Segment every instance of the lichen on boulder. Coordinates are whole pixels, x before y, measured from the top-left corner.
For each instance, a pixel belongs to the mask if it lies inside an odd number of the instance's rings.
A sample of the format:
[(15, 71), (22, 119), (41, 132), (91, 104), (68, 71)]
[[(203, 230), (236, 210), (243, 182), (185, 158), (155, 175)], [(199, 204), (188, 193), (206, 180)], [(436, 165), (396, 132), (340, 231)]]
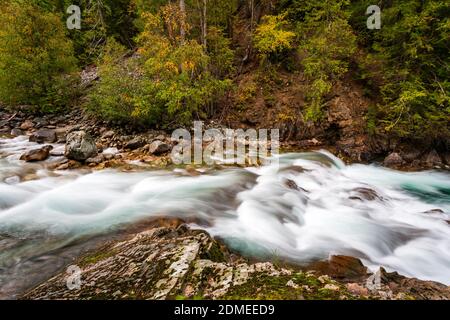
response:
[(66, 140), (65, 152), (65, 156), (69, 159), (79, 161), (84, 161), (97, 155), (97, 148), (95, 142), (91, 136), (87, 132), (83, 131), (75, 131), (68, 134)]
[[(176, 227), (160, 227), (147, 230), (116, 242), (112, 242), (78, 259), (75, 264), (81, 268), (81, 285), (79, 289), (69, 289), (66, 283), (69, 275), (63, 272), (46, 281), (23, 295), (21, 299), (260, 299), (417, 299), (450, 299), (450, 291), (448, 287), (435, 283), (406, 278), (397, 274), (384, 272), (380, 278), (384, 281), (376, 289), (366, 287), (367, 279), (370, 275), (363, 266), (350, 259), (338, 258), (329, 260), (335, 265), (337, 260), (340, 269), (351, 262), (352, 270), (343, 274), (353, 276), (344, 281), (317, 271), (307, 271), (292, 267), (282, 267), (270, 262), (262, 262), (250, 263), (245, 259), (230, 252), (222, 245), (203, 231), (189, 229), (183, 224)], [(333, 266), (321, 269), (338, 271), (341, 276), (341, 270)], [(418, 292), (415, 288), (422, 288)]]

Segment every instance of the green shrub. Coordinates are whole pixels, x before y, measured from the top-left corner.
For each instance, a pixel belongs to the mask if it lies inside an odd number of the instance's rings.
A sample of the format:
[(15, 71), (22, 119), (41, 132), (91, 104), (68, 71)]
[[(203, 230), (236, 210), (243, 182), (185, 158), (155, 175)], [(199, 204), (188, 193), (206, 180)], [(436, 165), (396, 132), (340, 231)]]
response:
[[(180, 19), (176, 7), (170, 5), (162, 8), (160, 14), (145, 13), (141, 18), (144, 25), (143, 31), (137, 38), (138, 47), (137, 54), (130, 58), (125, 58), (126, 50), (113, 41), (108, 44), (100, 65), (100, 82), (89, 95), (89, 102), (87, 107), (91, 110), (108, 119), (137, 122), (164, 127), (186, 124), (191, 121), (193, 117), (203, 117), (206, 106), (214, 102), (230, 85), (230, 80), (222, 80), (211, 73), (211, 61), (203, 46), (196, 41), (187, 39), (183, 41), (173, 32), (172, 37), (165, 34), (164, 23), (168, 23), (177, 30)], [(210, 48), (211, 54), (221, 58), (225, 66), (230, 57), (222, 42), (217, 50)], [(225, 68), (220, 71), (225, 72)]]
[(322, 119), (323, 113), (323, 106), (324, 102), (323, 100), (324, 96), (330, 92), (332, 86), (331, 82), (325, 80), (320, 77), (312, 82), (306, 95), (309, 101), (309, 104), (306, 111), (305, 117), (307, 120), (311, 120), (316, 122)]
[(210, 59), (210, 69), (213, 74), (218, 77), (224, 77), (230, 74), (235, 70), (233, 62), (234, 62), (234, 51), (230, 48), (231, 44), (231, 40), (223, 35), (223, 31), (215, 27), (211, 27), (208, 31), (207, 42), (207, 52)]
[(157, 115), (148, 116), (145, 118), (138, 115), (135, 111), (144, 94), (142, 72), (139, 59), (135, 57), (131, 58), (126, 58), (129, 54), (128, 50), (113, 39), (109, 38), (104, 48), (104, 52), (100, 57), (98, 70), (100, 81), (92, 90), (88, 95), (87, 109), (95, 113), (108, 120), (123, 122), (141, 123), (150, 122), (157, 119)]
[(450, 26), (448, 20), (450, 8), (444, 1), (433, 0), (423, 1), (402, 1), (383, 7), (383, 26), (376, 38), (372, 48), (376, 56), (384, 62), (384, 83), (381, 87), (383, 102), (379, 107), (380, 111), (380, 123), (385, 130), (403, 137), (433, 140), (433, 139), (450, 141), (450, 98), (449, 45)]
[(151, 93), (145, 101), (139, 105), (135, 112), (144, 115), (148, 114), (149, 110), (156, 108), (164, 110), (165, 115), (174, 123), (186, 124), (194, 117), (202, 116), (205, 106), (212, 102), (230, 86), (230, 80), (221, 80), (210, 73), (209, 68), (211, 61), (203, 46), (194, 40), (187, 40), (180, 44), (178, 37), (171, 39), (164, 35), (164, 19), (172, 19), (176, 21), (165, 21), (166, 24), (174, 24), (178, 21), (176, 13), (168, 14), (169, 7), (162, 10), (166, 15), (160, 16), (149, 14), (143, 16), (146, 26), (138, 38), (140, 47), (139, 51), (144, 60), (145, 92)]
[(74, 57), (71, 41), (67, 39), (61, 17), (55, 14), (43, 11), (40, 7), (31, 4), (11, 2), (3, 5), (0, 14), (0, 101), (9, 106), (24, 105), (36, 106), (42, 111), (53, 111), (66, 104), (73, 94), (73, 79), (67, 74), (75, 70), (76, 61)]
[(287, 23), (284, 15), (278, 15), (276, 16), (268, 15), (263, 18), (262, 23), (256, 28), (254, 36), (254, 46), (263, 62), (270, 61), (277, 61), (283, 58), (287, 51), (293, 48), (293, 43), (295, 39), (295, 33), (286, 29)]
[(303, 9), (305, 10), (305, 16), (304, 21), (299, 23), (297, 30), (300, 41), (299, 50), (300, 54), (303, 58), (302, 63), (305, 74), (311, 83), (308, 92), (309, 104), (305, 118), (315, 121), (320, 120), (323, 114), (322, 106), (324, 96), (329, 93), (335, 80), (341, 78), (348, 70), (349, 60), (356, 49), (356, 37), (353, 32), (347, 21), (347, 15), (344, 10), (344, 6), (349, 2), (345, 0), (326, 0), (308, 2)]

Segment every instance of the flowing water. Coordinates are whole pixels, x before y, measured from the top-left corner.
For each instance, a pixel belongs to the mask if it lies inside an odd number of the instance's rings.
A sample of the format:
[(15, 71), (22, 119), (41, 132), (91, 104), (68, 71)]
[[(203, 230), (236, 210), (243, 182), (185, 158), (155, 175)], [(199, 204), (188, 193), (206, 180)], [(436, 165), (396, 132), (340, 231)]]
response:
[(59, 159), (52, 157), (43, 164), (26, 164), (18, 160), (22, 152), (36, 146), (23, 137), (0, 140), (0, 298), (12, 298), (27, 288), (41, 281), (66, 264), (94, 239), (113, 234), (143, 220), (159, 217), (178, 217), (222, 239), (232, 248), (248, 256), (259, 257), (275, 257), (301, 264), (328, 258), (332, 253), (359, 257), (371, 269), (381, 266), (408, 276), (450, 284), (450, 174), (442, 172), (403, 173), (371, 165), (346, 165), (327, 152), (285, 154), (280, 157), (280, 164), (258, 168), (232, 168), (207, 172), (198, 176), (190, 176), (182, 169), (162, 171), (140, 170), (133, 172), (122, 172), (118, 170), (86, 171), (48, 171), (44, 165)]

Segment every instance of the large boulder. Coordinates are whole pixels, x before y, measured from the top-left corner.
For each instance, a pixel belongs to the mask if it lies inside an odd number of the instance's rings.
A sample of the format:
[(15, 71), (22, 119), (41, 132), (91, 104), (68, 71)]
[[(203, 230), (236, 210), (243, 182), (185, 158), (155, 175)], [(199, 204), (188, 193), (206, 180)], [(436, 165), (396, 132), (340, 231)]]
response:
[(40, 129), (32, 134), (29, 139), (30, 142), (45, 143), (53, 143), (57, 141), (57, 136), (55, 130), (51, 129)]
[(20, 161), (21, 160), (28, 162), (34, 162), (46, 160), (50, 155), (50, 151), (54, 148), (50, 145), (48, 145), (38, 149), (29, 150), (20, 157)]
[[(176, 226), (176, 221), (158, 222), (169, 226), (148, 229), (134, 235), (108, 243), (77, 259), (73, 264), (80, 267), (82, 276), (80, 289), (72, 290), (67, 285), (67, 274), (64, 270), (19, 297), (21, 299), (67, 300), (94, 299), (132, 299), (145, 300), (185, 298), (190, 299), (200, 296), (204, 299), (253, 299), (260, 300), (275, 299), (288, 300), (303, 299), (310, 300), (325, 299), (329, 300), (346, 299), (450, 299), (450, 288), (442, 284), (403, 277), (395, 273), (388, 273), (380, 269), (380, 286), (374, 289), (369, 285), (372, 278), (360, 261), (350, 257), (334, 257), (325, 271), (331, 275), (308, 271), (301, 271), (294, 267), (282, 267), (269, 262), (250, 263), (233, 254), (203, 231), (189, 229), (184, 225)], [(347, 285), (347, 280), (356, 281)]]
[(355, 281), (362, 280), (368, 277), (369, 270), (362, 263), (359, 259), (352, 257), (348, 256), (336, 255), (332, 255), (329, 260), (317, 262), (311, 265), (310, 267), (322, 274), (328, 275), (335, 279), (343, 280), (348, 281)]
[(89, 134), (84, 131), (75, 131), (68, 134), (66, 138), (65, 155), (68, 159), (79, 161), (84, 161), (97, 155), (97, 150), (95, 142)]
[(96, 165), (99, 164), (104, 161), (105, 158), (104, 157), (102, 154), (98, 154), (97, 156), (90, 158), (88, 158), (85, 162), (85, 163), (90, 164)]

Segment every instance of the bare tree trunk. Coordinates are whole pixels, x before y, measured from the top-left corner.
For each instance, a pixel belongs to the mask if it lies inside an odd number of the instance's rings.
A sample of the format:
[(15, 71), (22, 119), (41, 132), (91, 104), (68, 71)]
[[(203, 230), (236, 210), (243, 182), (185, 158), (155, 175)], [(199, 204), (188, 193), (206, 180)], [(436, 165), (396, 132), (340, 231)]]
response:
[(201, 33), (200, 38), (201, 43), (204, 47), (205, 51), (206, 50), (207, 42), (207, 0), (202, 0), (202, 7), (200, 4), (199, 0), (196, 1), (197, 5), (197, 8), (200, 15), (200, 29)]
[(254, 0), (250, 0), (250, 4), (251, 16), (251, 22), (250, 29), (252, 34), (253, 34), (254, 18)]
[(202, 25), (202, 32), (203, 44), (206, 51), (207, 43), (207, 0), (203, 0)]
[(185, 0), (180, 0), (179, 3), (180, 11), (182, 15), (181, 20), (182, 18), (180, 25), (180, 30), (181, 44), (184, 44), (186, 36), (186, 31), (185, 27), (186, 21), (186, 11)]

